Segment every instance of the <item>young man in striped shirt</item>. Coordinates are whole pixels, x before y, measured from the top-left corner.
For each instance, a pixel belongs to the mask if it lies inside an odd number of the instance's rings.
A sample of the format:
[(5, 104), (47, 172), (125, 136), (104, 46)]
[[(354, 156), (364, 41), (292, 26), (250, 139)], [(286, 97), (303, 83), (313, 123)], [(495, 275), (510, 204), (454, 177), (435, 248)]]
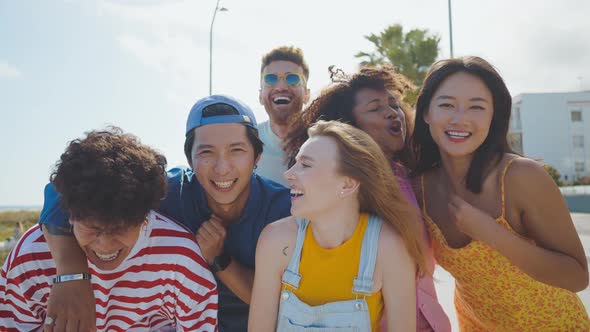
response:
[(166, 158), (139, 142), (135, 136), (124, 134), (117, 128), (110, 128), (104, 131), (90, 131), (85, 138), (72, 141), (58, 162), (51, 178), (52, 186), (46, 186), (46, 196), (56, 196), (55, 189), (61, 196), (61, 204), (69, 214), (72, 233), (87, 259), (89, 272), (62, 276), (56, 275), (56, 266), (40, 226), (34, 226), (23, 235), (6, 260), (0, 276), (0, 331), (26, 331), (45, 329), (76, 331), (84, 329), (77, 321), (68, 321), (47, 314), (49, 294), (53, 285), (66, 281), (71, 283), (89, 279), (94, 293), (97, 331), (216, 331), (217, 325), (218, 298), (216, 283), (193, 236), (188, 230), (166, 217), (153, 211), (167, 192)]
[[(173, 168), (167, 172), (168, 191), (157, 211), (176, 220), (194, 233), (198, 244), (218, 283), (219, 291), (219, 308), (218, 323), (220, 332), (241, 332), (247, 330), (249, 306), (253, 283), (256, 244), (262, 230), (267, 224), (290, 215), (290, 190), (274, 182), (260, 176), (254, 172), (263, 150), (263, 144), (260, 140), (254, 114), (246, 104), (230, 96), (214, 95), (199, 99), (191, 109), (186, 124), (184, 151), (190, 167)], [(61, 209), (58, 195), (45, 195), (45, 203), (39, 219), (55, 260), (58, 274), (67, 274), (83, 272), (87, 269), (85, 260), (81, 259), (78, 246), (64, 228), (68, 223), (69, 216)], [(93, 301), (87, 284), (82, 281), (59, 284), (51, 290), (49, 311), (53, 315), (66, 321), (79, 321), (81, 325), (93, 327), (94, 313), (87, 305)]]

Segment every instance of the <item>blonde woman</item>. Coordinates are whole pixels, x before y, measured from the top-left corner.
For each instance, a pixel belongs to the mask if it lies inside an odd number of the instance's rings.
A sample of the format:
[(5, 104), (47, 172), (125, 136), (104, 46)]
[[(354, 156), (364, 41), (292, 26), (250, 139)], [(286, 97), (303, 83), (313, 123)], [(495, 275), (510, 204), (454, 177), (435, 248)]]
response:
[(416, 329), (415, 286), (416, 272), (424, 270), (424, 252), (415, 211), (401, 192), (388, 162), (380, 148), (368, 134), (347, 124), (335, 121), (320, 121), (309, 129), (309, 138), (300, 149), (294, 165), (284, 174), (291, 187), (292, 205), (291, 216), (268, 225), (262, 233), (257, 246), (255, 279), (249, 321), (249, 331), (299, 331), (310, 327), (317, 331), (329, 331), (334, 328), (340, 328), (344, 331), (378, 331), (381, 317), (386, 316), (388, 329), (392, 331), (410, 331)]

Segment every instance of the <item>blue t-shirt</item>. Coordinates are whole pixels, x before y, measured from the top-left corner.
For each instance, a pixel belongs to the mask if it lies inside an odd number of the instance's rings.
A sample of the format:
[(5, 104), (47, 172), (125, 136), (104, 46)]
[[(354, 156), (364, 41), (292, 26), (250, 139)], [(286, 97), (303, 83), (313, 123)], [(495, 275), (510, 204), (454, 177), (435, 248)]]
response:
[[(290, 194), (288, 189), (277, 183), (253, 174), (251, 181), (250, 194), (244, 212), (239, 221), (228, 226), (226, 236), (225, 249), (236, 261), (249, 268), (254, 268), (255, 260), (255, 251), (258, 238), (263, 228), (270, 223), (290, 215)], [(188, 168), (175, 168), (168, 171), (168, 192), (158, 211), (185, 225), (191, 231), (195, 233), (203, 222), (210, 219), (211, 211), (208, 207), (205, 193), (192, 170)], [(243, 302), (218, 280), (219, 306), (218, 319), (220, 332), (246, 331), (249, 307)], [(39, 222), (69, 227), (68, 216), (61, 208), (59, 204), (59, 195), (50, 183), (45, 189), (45, 199)]]

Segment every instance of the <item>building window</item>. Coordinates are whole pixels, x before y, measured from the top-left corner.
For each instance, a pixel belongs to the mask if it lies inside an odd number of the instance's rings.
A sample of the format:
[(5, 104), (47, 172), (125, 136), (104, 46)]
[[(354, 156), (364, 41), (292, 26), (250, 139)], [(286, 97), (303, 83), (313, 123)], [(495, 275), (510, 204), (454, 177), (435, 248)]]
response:
[(580, 111), (571, 111), (571, 121), (574, 122), (581, 122), (582, 120), (582, 112)]
[(576, 148), (584, 148), (584, 136), (582, 135), (574, 135), (573, 138), (573, 147)]
[(585, 172), (585, 166), (583, 161), (576, 161), (575, 164), (575, 172), (579, 173), (584, 172)]

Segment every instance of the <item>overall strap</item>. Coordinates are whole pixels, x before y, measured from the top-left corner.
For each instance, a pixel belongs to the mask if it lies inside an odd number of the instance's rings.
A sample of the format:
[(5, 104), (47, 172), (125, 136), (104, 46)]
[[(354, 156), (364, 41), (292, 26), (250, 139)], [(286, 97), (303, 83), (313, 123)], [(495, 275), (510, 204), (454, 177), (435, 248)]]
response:
[(302, 249), (305, 237), (306, 230), (309, 223), (308, 220), (300, 218), (295, 218), (298, 225), (298, 229), (296, 243), (295, 247), (290, 260), (289, 264), (287, 268), (284, 272), (282, 278), (282, 282), (287, 284), (294, 288), (294, 289), (298, 289), (301, 278), (301, 276), (299, 273), (299, 266), (301, 257)]
[(354, 279), (353, 288), (353, 293), (359, 294), (370, 295), (373, 287), (373, 275), (376, 263), (376, 259), (378, 250), (378, 241), (382, 223), (380, 218), (371, 214), (369, 218), (368, 224), (363, 237), (359, 267), (357, 278)]

